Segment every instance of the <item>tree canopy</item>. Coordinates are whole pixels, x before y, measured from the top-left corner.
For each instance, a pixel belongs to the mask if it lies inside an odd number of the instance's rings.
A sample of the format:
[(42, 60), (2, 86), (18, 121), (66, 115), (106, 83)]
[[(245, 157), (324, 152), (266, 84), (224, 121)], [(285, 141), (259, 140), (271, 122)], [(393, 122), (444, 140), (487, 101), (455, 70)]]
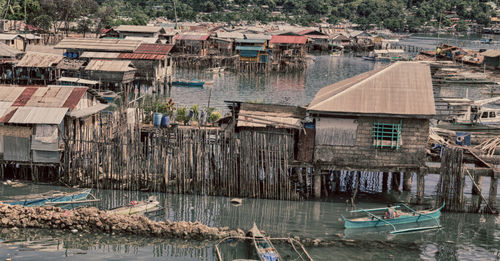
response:
[(308, 25), (314, 22), (326, 21), (333, 23), (344, 20), (348, 20), (363, 27), (367, 27), (373, 24), (396, 31), (412, 31), (424, 25), (437, 26), (456, 26), (457, 30), (466, 30), (468, 22), (476, 22), (482, 25), (489, 26), (492, 16), (496, 16), (494, 5), (482, 0), (231, 0), (94, 0), (0, 0), (0, 6), (3, 18), (22, 20), (45, 29), (51, 28), (56, 23), (78, 21), (80, 29), (85, 30), (89, 25), (82, 18), (95, 22), (97, 28), (108, 28), (114, 25), (123, 24), (145, 25), (151, 17), (166, 17), (173, 20), (176, 14), (179, 21), (221, 21), (231, 23), (238, 23), (242, 21), (259, 21), (265, 23), (281, 20), (304, 25)]

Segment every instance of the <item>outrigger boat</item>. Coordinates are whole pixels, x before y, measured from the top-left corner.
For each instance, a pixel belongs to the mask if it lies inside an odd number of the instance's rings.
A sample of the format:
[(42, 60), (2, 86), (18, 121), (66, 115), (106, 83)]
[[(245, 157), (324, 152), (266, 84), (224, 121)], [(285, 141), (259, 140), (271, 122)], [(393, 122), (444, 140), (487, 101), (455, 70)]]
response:
[(197, 79), (189, 80), (184, 80), (180, 79), (175, 81), (174, 82), (173, 80), (172, 85), (180, 86), (195, 87), (203, 87), (205, 83), (206, 82)]
[[(345, 222), (345, 228), (348, 229), (369, 228), (385, 226), (390, 226), (393, 230), (389, 233), (393, 234), (411, 232), (442, 228), (439, 222), (439, 218), (441, 214), (441, 210), (444, 206), (444, 204), (437, 209), (433, 210), (416, 211), (405, 204), (400, 204), (392, 207), (394, 210), (404, 208), (410, 212), (397, 211), (399, 215), (394, 218), (386, 219), (380, 215), (377, 215), (371, 212), (376, 212), (387, 211), (389, 207), (382, 208), (366, 209), (362, 209), (350, 211), (352, 213), (363, 213), (367, 214), (367, 217), (348, 219), (342, 216)], [(435, 221), (436, 225), (401, 229), (397, 229), (395, 225), (415, 223), (420, 223), (425, 221)]]
[[(282, 261), (284, 260), (280, 255), (275, 247), (271, 241), (283, 241), (289, 243), (297, 254), (302, 260), (306, 260), (313, 261), (312, 257), (311, 257), (302, 244), (298, 241), (292, 238), (272, 238), (264, 236), (254, 223), (253, 227), (247, 233), (246, 237), (227, 237), (223, 239), (216, 244), (216, 250), (218, 257), (219, 261), (223, 261), (226, 259), (223, 259), (220, 248), (220, 244), (226, 242), (230, 242), (234, 240), (244, 240), (251, 243), (255, 249), (259, 261)], [(253, 259), (236, 259), (232, 261), (258, 261)], [(298, 250), (299, 248), (302, 252), (302, 255)]]
[(109, 212), (116, 214), (125, 215), (140, 215), (160, 210), (159, 203), (156, 198), (155, 196), (150, 196), (147, 200), (143, 201), (134, 201), (130, 202), (130, 204), (109, 210)]
[(79, 191), (70, 193), (66, 192), (54, 191), (50, 191), (45, 193), (37, 194), (31, 194), (20, 196), (16, 196), (11, 198), (11, 200), (7, 200), (2, 202), (3, 204), (16, 205), (22, 205), (27, 207), (49, 205), (55, 205), (59, 207), (68, 209), (83, 205), (91, 202), (98, 201), (97, 199), (86, 200), (90, 194), (91, 189), (85, 189)]

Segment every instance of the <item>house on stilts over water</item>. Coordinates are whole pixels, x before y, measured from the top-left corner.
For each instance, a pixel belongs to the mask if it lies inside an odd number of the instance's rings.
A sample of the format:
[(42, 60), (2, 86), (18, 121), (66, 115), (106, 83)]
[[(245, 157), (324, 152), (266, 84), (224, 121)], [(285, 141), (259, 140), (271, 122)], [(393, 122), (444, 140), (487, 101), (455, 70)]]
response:
[[(302, 136), (301, 149), (310, 151), (299, 152), (299, 156), (313, 154), (313, 158), (301, 157), (306, 161), (312, 161), (315, 167), (315, 196), (321, 196), (321, 181), (322, 172), (334, 171), (339, 185), (340, 170), (352, 170), (378, 172), (383, 172), (383, 190), (387, 190), (388, 174), (392, 172), (392, 189), (399, 189), (401, 172), (404, 173), (403, 190), (411, 190), (411, 172), (417, 173), (418, 185), (417, 197), (421, 201), (423, 194), (423, 179), (425, 172), (426, 146), (429, 134), (429, 119), (435, 115), (435, 109), (430, 69), (426, 64), (411, 62), (398, 62), (384, 68), (367, 72), (322, 88), (306, 109), (313, 119), (314, 128), (306, 128), (306, 134)], [(357, 172), (359, 181), (361, 172)]]

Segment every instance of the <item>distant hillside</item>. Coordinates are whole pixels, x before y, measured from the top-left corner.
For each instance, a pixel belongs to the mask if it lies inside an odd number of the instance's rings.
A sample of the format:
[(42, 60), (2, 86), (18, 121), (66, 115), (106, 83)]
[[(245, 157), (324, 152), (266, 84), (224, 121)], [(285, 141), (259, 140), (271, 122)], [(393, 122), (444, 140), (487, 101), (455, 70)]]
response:
[[(173, 20), (175, 16), (174, 7), (179, 21), (222, 21), (232, 23), (238, 23), (242, 21), (259, 21), (263, 22), (284, 21), (305, 25), (321, 22), (335, 23), (341, 21), (348, 20), (363, 27), (373, 24), (397, 31), (414, 31), (423, 26), (454, 26), (459, 31), (464, 31), (470, 23), (475, 23), (489, 27), (491, 18), (497, 15), (496, 3), (477, 0), (0, 0), (3, 16), (12, 19), (26, 20), (30, 23), (43, 28), (47, 28), (56, 21), (73, 21), (79, 17), (84, 16), (98, 22), (100, 27), (108, 27), (118, 24), (126, 23), (133, 24), (145, 24), (153, 17), (166, 17)], [(82, 24), (82, 29), (89, 25)]]

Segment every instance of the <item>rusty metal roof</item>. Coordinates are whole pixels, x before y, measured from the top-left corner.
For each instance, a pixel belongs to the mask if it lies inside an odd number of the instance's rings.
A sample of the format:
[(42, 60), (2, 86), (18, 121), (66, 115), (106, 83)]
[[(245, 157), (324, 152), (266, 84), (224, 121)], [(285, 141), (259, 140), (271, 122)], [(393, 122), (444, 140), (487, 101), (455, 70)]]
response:
[(121, 59), (138, 60), (164, 60), (166, 57), (166, 55), (161, 54), (157, 54), (139, 53), (122, 53), (117, 57)]
[(118, 72), (122, 72), (133, 71), (136, 69), (132, 67), (131, 66), (131, 61), (123, 60), (102, 60), (94, 59), (89, 62), (89, 63), (85, 68), (85, 70), (92, 71), (101, 71)]
[(270, 41), (271, 44), (305, 44), (307, 41), (307, 36), (299, 36), (279, 35), (273, 35)]
[(184, 35), (180, 35), (178, 39), (181, 40), (185, 40), (200, 41), (204, 41), (208, 39), (209, 37), (209, 35), (203, 34), (182, 34)]
[(81, 38), (65, 38), (53, 48), (60, 49), (73, 49), (87, 51), (96, 51), (119, 52), (131, 52), (135, 51), (142, 42), (133, 40), (113, 39), (103, 39)]
[(0, 85), (0, 122), (5, 123), (40, 124), (59, 124), (67, 111), (75, 109), (85, 94), (88, 88), (84, 87), (66, 86), (51, 86), (47, 87), (35, 86)]
[(134, 53), (151, 54), (162, 54), (166, 55), (169, 54), (173, 47), (173, 45), (157, 44), (150, 44), (142, 43), (134, 52)]
[(53, 54), (43, 53), (31, 52), (27, 52), (23, 57), (17, 64), (17, 67), (24, 67), (41, 68), (45, 68), (54, 66), (58, 64), (63, 58), (63, 56)]
[(312, 112), (330, 114), (341, 114), (345, 115), (354, 114), (401, 115), (410, 116), (429, 117), (435, 114), (435, 109), (432, 82), (429, 66), (426, 64), (414, 62), (398, 62), (381, 69), (367, 72), (322, 88), (316, 95), (310, 104), (307, 109)]

